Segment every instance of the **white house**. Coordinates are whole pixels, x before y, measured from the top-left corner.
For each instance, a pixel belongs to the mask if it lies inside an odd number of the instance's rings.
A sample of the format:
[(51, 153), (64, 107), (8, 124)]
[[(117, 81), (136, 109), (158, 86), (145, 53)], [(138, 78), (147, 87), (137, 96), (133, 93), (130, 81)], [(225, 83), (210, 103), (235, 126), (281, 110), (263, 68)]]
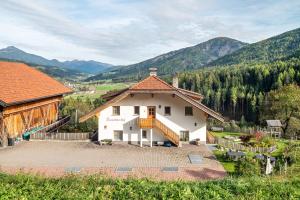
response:
[(197, 93), (178, 88), (178, 77), (173, 78), (173, 85), (170, 85), (156, 76), (156, 72), (153, 70), (147, 78), (129, 88), (115, 92), (110, 92), (103, 96), (107, 102), (81, 118), (80, 121), (82, 122), (93, 116), (98, 116), (99, 125), (98, 130), (98, 137), (99, 141), (105, 139), (112, 139), (112, 141), (137, 142), (142, 146), (146, 143), (152, 147), (153, 143), (158, 142), (169, 141), (178, 146), (181, 141), (193, 141), (197, 139), (206, 144), (206, 123), (209, 116), (223, 122), (223, 117), (216, 112), (210, 109), (201, 103), (203, 96)]

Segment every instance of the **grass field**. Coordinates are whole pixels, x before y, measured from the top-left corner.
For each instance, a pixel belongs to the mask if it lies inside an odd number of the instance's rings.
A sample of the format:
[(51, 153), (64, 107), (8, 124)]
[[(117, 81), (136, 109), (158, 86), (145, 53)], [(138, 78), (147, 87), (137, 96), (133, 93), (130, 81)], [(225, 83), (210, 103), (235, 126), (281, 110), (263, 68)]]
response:
[(229, 161), (225, 159), (224, 159), (223, 155), (226, 153), (224, 151), (216, 150), (213, 151), (213, 152), (219, 162), (223, 165), (224, 169), (229, 173), (227, 174), (234, 174), (235, 170), (235, 162), (233, 161)]
[(93, 93), (75, 93), (67, 96), (68, 99), (68, 97), (77, 98), (84, 98), (89, 97), (87, 98), (94, 99), (102, 97), (100, 96), (110, 91), (114, 90), (118, 90), (123, 89), (130, 86), (133, 83), (103, 83), (105, 84), (89, 85), (89, 90), (93, 90), (95, 92)]
[(125, 83), (107, 83), (109, 84), (105, 84), (97, 85), (96, 88), (97, 91), (103, 91), (105, 92), (113, 90), (117, 90), (125, 88), (129, 86), (131, 84)]
[(102, 94), (100, 93), (96, 93), (92, 94), (72, 94), (65, 97), (66, 98), (72, 97), (73, 98), (87, 98), (85, 97), (92, 99), (100, 98)]
[(47, 178), (25, 175), (12, 175), (0, 174), (0, 199), (31, 199), (29, 200), (41, 199), (45, 200), (52, 199), (126, 199), (186, 199), (190, 200), (203, 199), (203, 200), (210, 199), (218, 200), (237, 199), (241, 200), (244, 199), (278, 199), (283, 200), (296, 199), (300, 199), (300, 179), (294, 179), (258, 177), (246, 177), (232, 178), (228, 177), (223, 180), (209, 181), (201, 181), (187, 182), (183, 181), (163, 182), (159, 182), (143, 179), (127, 179), (123, 180), (117, 179), (113, 180), (97, 176), (87, 176), (85, 177), (73, 176), (62, 178)]
[(245, 133), (231, 132), (215, 132), (211, 131), (212, 135), (216, 137), (223, 138), (225, 136), (238, 136), (245, 135)]

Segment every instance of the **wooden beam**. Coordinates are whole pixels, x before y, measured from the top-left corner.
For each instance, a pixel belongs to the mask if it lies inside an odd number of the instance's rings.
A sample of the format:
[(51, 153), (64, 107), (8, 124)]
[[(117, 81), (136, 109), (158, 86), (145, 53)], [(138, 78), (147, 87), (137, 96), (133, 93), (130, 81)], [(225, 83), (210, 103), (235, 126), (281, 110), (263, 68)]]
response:
[(47, 120), (47, 116), (46, 118), (47, 114), (46, 116), (44, 112), (44, 107), (40, 107), (39, 110), (41, 114), (42, 120), (41, 119), (42, 123), (43, 127), (44, 126)]
[(42, 100), (38, 102), (33, 102), (25, 104), (18, 105), (5, 108), (3, 112), (3, 114), (4, 116), (20, 112), (32, 109), (43, 106), (54, 103), (56, 103), (60, 102), (62, 98), (61, 97), (58, 97), (54, 98), (46, 100)]
[(32, 126), (31, 125), (33, 117), (34, 109), (32, 109), (31, 111), (30, 109), (29, 115), (28, 124), (28, 128)]
[(20, 112), (21, 119), (22, 119), (25, 130), (28, 130), (28, 115), (26, 116), (24, 116), (25, 112)]

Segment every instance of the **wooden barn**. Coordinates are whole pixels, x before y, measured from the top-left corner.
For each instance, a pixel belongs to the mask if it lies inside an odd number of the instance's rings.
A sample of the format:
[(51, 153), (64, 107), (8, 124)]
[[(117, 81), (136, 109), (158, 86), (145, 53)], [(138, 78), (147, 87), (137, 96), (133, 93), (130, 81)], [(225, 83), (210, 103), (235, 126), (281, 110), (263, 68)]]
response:
[(13, 139), (18, 137), (22, 137), (23, 134), (34, 129), (43, 129), (44, 127), (48, 127), (59, 120), (59, 105), (64, 95), (72, 92), (70, 89), (52, 78), (37, 70), (22, 63), (8, 62), (0, 62), (0, 142), (1, 146), (6, 146), (8, 142), (8, 139)]

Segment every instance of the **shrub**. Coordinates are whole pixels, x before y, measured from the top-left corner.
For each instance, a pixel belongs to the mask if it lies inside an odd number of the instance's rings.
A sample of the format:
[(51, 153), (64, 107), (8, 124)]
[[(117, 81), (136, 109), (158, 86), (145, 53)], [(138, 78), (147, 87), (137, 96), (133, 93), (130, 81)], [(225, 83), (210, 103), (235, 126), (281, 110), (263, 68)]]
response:
[(236, 171), (237, 175), (243, 176), (247, 176), (260, 175), (261, 170), (259, 162), (257, 160), (250, 158), (242, 158), (238, 160), (236, 166)]
[(264, 136), (264, 135), (261, 131), (257, 131), (254, 135), (256, 141), (259, 141), (257, 142), (261, 141), (261, 140)]
[(261, 142), (261, 146), (265, 147), (269, 147), (275, 145), (275, 140), (272, 138), (268, 136), (266, 136), (262, 138), (260, 144)]
[(241, 136), (240, 137), (241, 141), (244, 143), (248, 143), (252, 137), (252, 135), (243, 135)]
[(270, 178), (258, 177), (252, 177), (226, 178), (222, 180), (208, 181), (195, 181), (191, 182), (183, 181), (172, 181), (168, 182), (162, 181), (158, 182), (142, 179), (132, 179), (118, 180), (107, 179), (98, 176), (74, 177), (73, 176), (61, 178), (46, 178), (24, 175), (19, 175), (13, 176), (0, 173), (0, 199), (91, 199), (153, 199), (220, 199), (224, 200), (239, 199), (299, 199), (299, 192), (300, 180), (278, 180)]

